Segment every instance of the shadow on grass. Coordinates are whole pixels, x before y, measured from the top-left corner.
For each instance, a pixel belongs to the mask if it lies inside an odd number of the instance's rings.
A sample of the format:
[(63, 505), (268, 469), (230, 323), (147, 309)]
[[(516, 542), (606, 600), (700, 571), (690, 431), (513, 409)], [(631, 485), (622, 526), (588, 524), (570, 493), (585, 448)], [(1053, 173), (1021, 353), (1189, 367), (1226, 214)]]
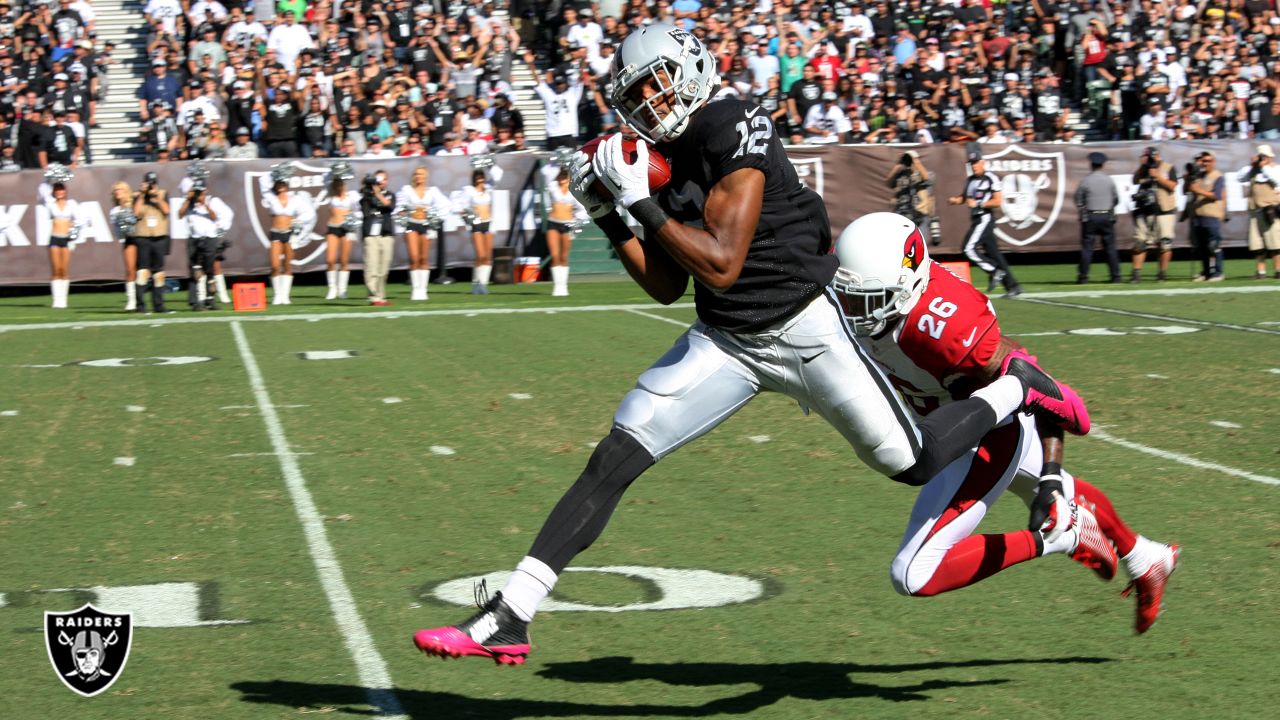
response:
[[(753, 684), (758, 689), (696, 705), (649, 703), (608, 705), (587, 702), (532, 700), (513, 698), (477, 698), (446, 692), (398, 688), (394, 692), (409, 717), (425, 720), (463, 717), (508, 720), (531, 717), (618, 716), (652, 716), (693, 718), (750, 714), (788, 698), (822, 701), (873, 697), (892, 702), (932, 700), (931, 692), (948, 689), (1002, 685), (1010, 679), (956, 680), (936, 677), (937, 671), (1017, 665), (1097, 664), (1111, 662), (1111, 658), (1077, 657), (1026, 659), (978, 659), (956, 662), (932, 662), (876, 665), (872, 664), (807, 662), (770, 664), (707, 663), (644, 664), (623, 656), (580, 662), (548, 664), (536, 673), (541, 677), (575, 683), (616, 684), (640, 680), (699, 687)], [(376, 716), (384, 711), (370, 707), (370, 694), (360, 686), (274, 680), (234, 682), (231, 688), (242, 693), (242, 702), (278, 705), (303, 711), (336, 711), (353, 715)], [(852, 680), (851, 674), (903, 674), (927, 672), (934, 676), (923, 679), (903, 678), (899, 684), (881, 684)], [(565, 692), (566, 697), (581, 697), (581, 690)], [(496, 669), (477, 667), (480, 672), (492, 672)]]

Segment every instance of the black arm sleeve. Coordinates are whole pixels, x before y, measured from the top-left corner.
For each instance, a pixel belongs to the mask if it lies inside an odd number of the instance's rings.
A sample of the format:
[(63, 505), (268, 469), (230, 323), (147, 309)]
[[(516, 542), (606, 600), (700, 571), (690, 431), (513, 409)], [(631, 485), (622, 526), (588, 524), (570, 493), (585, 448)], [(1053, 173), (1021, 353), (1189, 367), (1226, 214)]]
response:
[(931, 413), (917, 426), (921, 436), (922, 451), (912, 466), (896, 475), (891, 479), (912, 486), (920, 486), (927, 483), (951, 462), (977, 445), (983, 436), (993, 428), (998, 420), (990, 404), (980, 398), (970, 398), (944, 405)]

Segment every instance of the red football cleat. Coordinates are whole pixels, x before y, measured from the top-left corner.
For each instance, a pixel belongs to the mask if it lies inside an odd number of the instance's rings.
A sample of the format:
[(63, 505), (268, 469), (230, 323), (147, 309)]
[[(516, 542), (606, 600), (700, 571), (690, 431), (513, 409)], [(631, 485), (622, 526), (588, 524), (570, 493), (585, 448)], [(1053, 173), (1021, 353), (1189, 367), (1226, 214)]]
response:
[(1115, 577), (1118, 561), (1117, 551), (1102, 531), (1094, 514), (1086, 506), (1074, 505), (1074, 521), (1072, 529), (1078, 536), (1076, 548), (1071, 552), (1071, 558), (1094, 571), (1105, 583)]
[(1176, 569), (1179, 561), (1180, 549), (1179, 545), (1161, 545), (1154, 561), (1141, 574), (1137, 574), (1120, 595), (1127, 598), (1136, 588), (1137, 597), (1135, 631), (1139, 634), (1145, 633), (1154, 623), (1162, 611), (1163, 594), (1169, 578)]

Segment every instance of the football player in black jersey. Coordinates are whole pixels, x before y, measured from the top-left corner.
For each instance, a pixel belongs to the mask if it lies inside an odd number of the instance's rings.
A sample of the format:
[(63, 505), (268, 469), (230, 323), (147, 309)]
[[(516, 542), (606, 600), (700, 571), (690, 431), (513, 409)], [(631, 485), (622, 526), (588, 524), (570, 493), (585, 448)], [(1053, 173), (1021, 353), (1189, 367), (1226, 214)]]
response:
[[(481, 600), (481, 611), (458, 625), (418, 631), (414, 641), (422, 651), (443, 657), (481, 656), (503, 664), (521, 664), (529, 651), (527, 625), (567, 564), (598, 537), (627, 487), (659, 459), (716, 427), (763, 390), (785, 392), (832, 423), (869, 466), (902, 482), (918, 486), (977, 442), (997, 421), (1020, 407), (1049, 405), (1065, 419), (1077, 410), (1052, 379), (1027, 362), (969, 398), (941, 408), (917, 426), (884, 377), (851, 341), (834, 293), (823, 293), (837, 269), (830, 226), (821, 197), (800, 183), (766, 110), (736, 98), (709, 102), (720, 85), (714, 58), (693, 35), (672, 25), (655, 23), (633, 31), (614, 55), (610, 103), (639, 137), (630, 163), (620, 134), (601, 142), (592, 160), (579, 151), (570, 163), (573, 191), (612, 242), (632, 278), (653, 298), (667, 305), (681, 298), (693, 278), (698, 321), (641, 377), (615, 413), (613, 430), (598, 444), (585, 470), (553, 509), (529, 551), (500, 593)], [(671, 160), (673, 180), (654, 198), (648, 183), (649, 142)], [(615, 209), (624, 208), (643, 226), (643, 240), (636, 237)], [(596, 194), (597, 178), (611, 197)]]

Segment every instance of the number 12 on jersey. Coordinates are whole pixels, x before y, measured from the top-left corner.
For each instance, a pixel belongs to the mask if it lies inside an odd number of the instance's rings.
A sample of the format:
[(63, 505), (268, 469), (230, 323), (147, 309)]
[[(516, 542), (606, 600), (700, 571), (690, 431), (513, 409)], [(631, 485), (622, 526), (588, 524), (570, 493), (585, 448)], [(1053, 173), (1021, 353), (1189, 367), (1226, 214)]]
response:
[(767, 149), (767, 142), (773, 133), (772, 123), (767, 116), (761, 114), (750, 117), (750, 126), (746, 120), (736, 123), (736, 129), (740, 137), (740, 144), (732, 158), (740, 157), (748, 154), (764, 154)]

